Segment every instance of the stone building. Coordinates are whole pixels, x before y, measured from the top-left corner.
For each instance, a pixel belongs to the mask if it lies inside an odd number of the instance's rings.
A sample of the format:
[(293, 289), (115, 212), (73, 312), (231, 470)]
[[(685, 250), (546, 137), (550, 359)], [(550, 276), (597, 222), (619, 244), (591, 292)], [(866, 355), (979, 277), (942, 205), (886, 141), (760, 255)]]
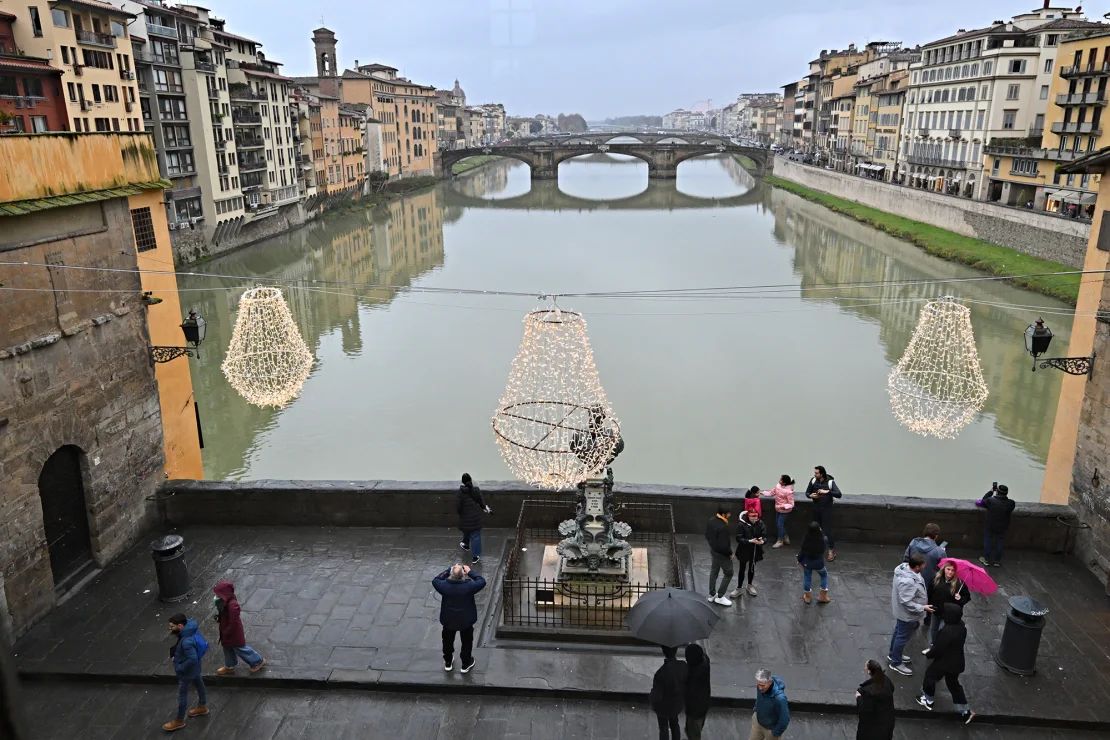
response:
[(0, 137), (0, 254), (4, 261), (27, 264), (0, 266), (0, 283), (25, 291), (0, 291), (0, 458), (5, 484), (0, 490), (0, 628), (18, 636), (54, 605), (58, 596), (122, 552), (152, 521), (151, 497), (165, 472), (159, 397), (149, 351), (150, 338), (134, 246), (150, 238), (166, 182), (160, 178), (155, 151), (147, 134), (105, 133)]

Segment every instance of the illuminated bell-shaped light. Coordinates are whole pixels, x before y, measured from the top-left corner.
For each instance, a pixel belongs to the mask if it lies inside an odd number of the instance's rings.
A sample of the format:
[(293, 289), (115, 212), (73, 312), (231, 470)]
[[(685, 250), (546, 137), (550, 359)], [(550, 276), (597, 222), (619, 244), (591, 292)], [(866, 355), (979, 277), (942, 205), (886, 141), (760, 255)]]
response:
[(906, 351), (888, 377), (888, 390), (893, 414), (903, 426), (920, 435), (941, 438), (953, 438), (970, 423), (982, 408), (988, 393), (975, 344), (969, 309), (949, 297), (928, 303), (922, 308), (917, 325)]
[(250, 403), (259, 406), (282, 407), (297, 395), (308, 376), (314, 359), (302, 338), (280, 290), (270, 287), (260, 287), (246, 291), (240, 299), (238, 314), (226, 356), (221, 368), (230, 385)]
[(618, 451), (620, 428), (601, 384), (588, 338), (586, 323), (581, 314), (556, 308), (542, 308), (525, 315), (522, 343), (512, 363), (506, 387), (492, 421), (496, 441), (507, 467), (521, 481), (549, 490), (568, 490), (590, 477), (597, 477)]

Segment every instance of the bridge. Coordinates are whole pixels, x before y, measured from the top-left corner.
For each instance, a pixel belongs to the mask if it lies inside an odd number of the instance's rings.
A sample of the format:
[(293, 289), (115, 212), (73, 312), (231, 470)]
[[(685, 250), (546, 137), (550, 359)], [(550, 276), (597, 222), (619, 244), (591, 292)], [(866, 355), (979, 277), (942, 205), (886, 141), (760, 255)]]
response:
[(754, 162), (759, 176), (767, 170), (770, 159), (768, 150), (735, 144), (726, 138), (711, 134), (655, 134), (640, 132), (616, 132), (612, 133), (585, 133), (554, 137), (543, 137), (515, 140), (510, 143), (437, 152), (435, 156), (436, 174), (449, 178), (454, 164), (472, 156), (501, 156), (522, 161), (530, 166), (532, 180), (557, 180), (559, 163), (568, 159), (598, 152), (631, 156), (647, 163), (649, 179), (675, 179), (679, 163), (695, 157), (724, 153), (742, 155)]
[(556, 181), (534, 182), (528, 193), (504, 198), (489, 198), (468, 194), (448, 186), (441, 191), (444, 205), (471, 208), (517, 210), (561, 210), (590, 211), (644, 209), (655, 210), (699, 209), (726, 208), (765, 203), (766, 188), (759, 185), (742, 194), (720, 198), (705, 198), (686, 194), (663, 182), (653, 182), (641, 193), (621, 198), (605, 200), (590, 199), (572, 195), (560, 190)]

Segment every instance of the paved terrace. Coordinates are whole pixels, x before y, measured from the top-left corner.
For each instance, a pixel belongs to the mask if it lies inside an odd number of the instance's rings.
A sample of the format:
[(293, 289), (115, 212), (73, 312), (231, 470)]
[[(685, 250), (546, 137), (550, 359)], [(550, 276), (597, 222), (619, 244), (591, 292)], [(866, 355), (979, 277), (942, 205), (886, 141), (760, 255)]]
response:
[[(477, 668), (470, 675), (443, 672), (439, 659), (438, 597), (429, 580), (456, 557), (457, 532), (450, 529), (409, 529), (195, 526), (184, 529), (196, 601), (185, 605), (217, 648), (209, 587), (220, 578), (231, 578), (240, 592), (248, 640), (268, 658), (271, 667), (261, 674), (209, 679), (218, 696), (221, 683), (258, 688), (351, 688), (532, 697), (624, 700), (642, 703), (660, 658), (654, 650), (632, 648), (588, 649), (508, 643), (493, 637), (494, 610), (487, 610), (476, 650)], [(968, 610), (968, 670), (963, 679), (974, 708), (986, 722), (1050, 725), (1075, 729), (1110, 730), (1110, 607), (1100, 584), (1076, 562), (1062, 556), (1014, 551), (995, 573), (1001, 587), (998, 596), (974, 599)], [(830, 569), (833, 604), (804, 606), (800, 598), (800, 571), (790, 550), (769, 550), (756, 578), (761, 594), (726, 610), (707, 646), (714, 663), (714, 696), (723, 706), (750, 707), (752, 671), (766, 665), (785, 678), (791, 702), (800, 711), (843, 712), (852, 710), (865, 659), (883, 655), (890, 639), (889, 573), (901, 556), (901, 548), (846, 543)], [(118, 682), (170, 683), (166, 618), (182, 606), (158, 603), (151, 559), (145, 542), (136, 546), (30, 631), (16, 646), (18, 666), (27, 678), (43, 680), (90, 679), (103, 685)], [(991, 657), (1001, 634), (1007, 595), (1032, 594), (1052, 609), (1041, 645), (1037, 676), (1023, 679), (1001, 671)], [(485, 530), (483, 573), (495, 583), (510, 530)], [(896, 677), (898, 706), (908, 716), (925, 715), (913, 701), (920, 686), (920, 669), (914, 678)], [(680, 535), (693, 554), (697, 590), (705, 591), (708, 559), (700, 536)], [(936, 716), (950, 708), (948, 695), (940, 688)], [(479, 598), (480, 609), (497, 593), (493, 583)], [(214, 653), (205, 662), (211, 674), (220, 663)], [(909, 647), (916, 656), (923, 647), (919, 636)]]

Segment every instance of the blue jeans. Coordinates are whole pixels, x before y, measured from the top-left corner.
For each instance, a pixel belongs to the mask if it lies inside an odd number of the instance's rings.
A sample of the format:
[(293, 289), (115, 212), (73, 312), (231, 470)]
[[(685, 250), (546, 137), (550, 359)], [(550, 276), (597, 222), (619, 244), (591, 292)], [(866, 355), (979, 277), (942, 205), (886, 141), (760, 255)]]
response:
[(785, 525), (787, 513), (777, 512), (776, 515), (777, 537), (778, 540), (784, 540), (786, 536), (786, 532)]
[(919, 627), (919, 621), (915, 621), (896, 620), (894, 632), (892, 636), (890, 648), (888, 655), (889, 660), (892, 665), (899, 665), (903, 662), (902, 657), (906, 646), (914, 633)]
[[(808, 568), (804, 568), (803, 579), (803, 585), (804, 591), (808, 592), (811, 591), (812, 581), (812, 574), (815, 569)], [(820, 578), (820, 588), (827, 591), (828, 585), (828, 572), (826, 568), (821, 569), (816, 571)]]
[(992, 563), (1002, 561), (1004, 533), (994, 533), (987, 529), (984, 532), (984, 544), (983, 555), (986, 560)]
[(178, 699), (177, 720), (185, 720), (188, 701), (188, 692), (190, 684), (195, 686), (198, 698), (198, 705), (202, 706), (206, 705), (206, 691), (202, 676), (198, 675), (194, 677), (178, 677)]
[(474, 557), (480, 557), (481, 553), (481, 530), (462, 531), (462, 541), (464, 546), (468, 548)]
[(236, 666), (239, 657), (251, 667), (254, 667), (263, 662), (262, 656), (249, 646), (235, 647), (231, 647), (223, 646), (224, 666), (231, 668)]

